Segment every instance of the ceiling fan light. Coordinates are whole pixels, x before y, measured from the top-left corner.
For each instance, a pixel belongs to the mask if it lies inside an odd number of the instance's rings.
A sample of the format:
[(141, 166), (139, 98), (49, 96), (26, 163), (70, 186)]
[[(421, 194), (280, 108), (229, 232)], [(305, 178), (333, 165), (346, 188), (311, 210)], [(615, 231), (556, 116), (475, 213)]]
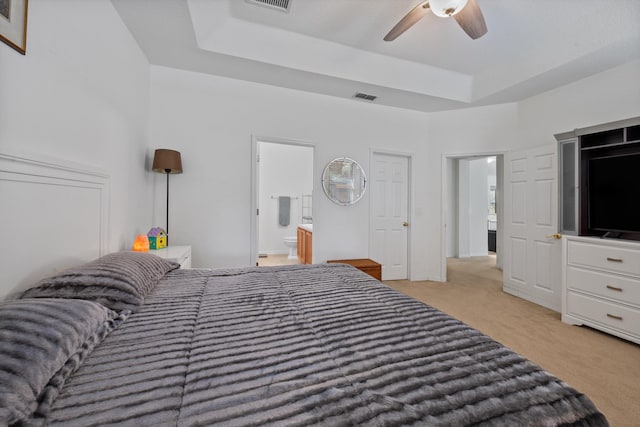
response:
[(429, 3), (430, 8), (434, 14), (440, 17), (448, 17), (453, 16), (460, 12), (467, 4), (468, 0), (430, 0)]

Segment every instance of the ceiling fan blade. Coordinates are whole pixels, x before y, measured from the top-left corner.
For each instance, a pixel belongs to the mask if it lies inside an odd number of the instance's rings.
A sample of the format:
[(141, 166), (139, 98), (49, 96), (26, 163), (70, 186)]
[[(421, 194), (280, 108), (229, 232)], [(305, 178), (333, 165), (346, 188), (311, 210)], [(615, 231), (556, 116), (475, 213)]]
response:
[(428, 13), (429, 9), (429, 2), (425, 1), (415, 7), (400, 20), (390, 31), (384, 38), (384, 41), (391, 41), (395, 39), (407, 30), (421, 19)]
[(463, 30), (474, 40), (486, 34), (487, 30), (486, 24), (484, 18), (476, 0), (468, 0), (468, 2), (464, 8), (460, 12), (453, 16)]

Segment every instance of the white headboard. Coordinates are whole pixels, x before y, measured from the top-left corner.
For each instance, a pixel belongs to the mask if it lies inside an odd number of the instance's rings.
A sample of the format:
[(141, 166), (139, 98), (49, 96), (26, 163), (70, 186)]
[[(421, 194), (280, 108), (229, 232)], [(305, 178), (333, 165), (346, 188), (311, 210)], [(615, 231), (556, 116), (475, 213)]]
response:
[(94, 168), (70, 162), (33, 155), (0, 153), (0, 300), (28, 288), (38, 280), (57, 271), (94, 259), (106, 253), (108, 247), (109, 175)]

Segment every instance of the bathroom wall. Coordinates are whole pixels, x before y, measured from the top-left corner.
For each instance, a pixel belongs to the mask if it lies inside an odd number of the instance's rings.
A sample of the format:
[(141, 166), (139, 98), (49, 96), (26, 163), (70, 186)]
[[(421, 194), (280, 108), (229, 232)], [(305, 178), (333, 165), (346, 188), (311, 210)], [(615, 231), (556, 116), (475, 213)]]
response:
[[(488, 191), (490, 168), (486, 158), (464, 158), (460, 159), (447, 159), (448, 175), (447, 219), (447, 257), (457, 257), (464, 258), (474, 256), (483, 256), (488, 254), (487, 224), (488, 201), (489, 197)], [(493, 185), (495, 185), (495, 166), (493, 166)]]
[(486, 256), (488, 253), (487, 217), (489, 196), (488, 191), (488, 164), (486, 158), (475, 159), (470, 161), (470, 180), (469, 184), (470, 190), (470, 197), (469, 202), (470, 208), (469, 212), (470, 230), (470, 243), (469, 247), (471, 256)]
[[(495, 156), (487, 158), (488, 166), (488, 183), (487, 181), (489, 195), (490, 199), (491, 199), (491, 188), (493, 187), (494, 191), (497, 191), (497, 158)], [(489, 200), (488, 210), (490, 208), (491, 200)], [(495, 208), (497, 210), (497, 200)]]
[[(313, 183), (313, 148), (310, 147), (259, 141), (260, 164), (259, 169), (259, 243), (258, 248), (260, 254), (285, 254), (289, 252), (283, 241), (283, 237), (296, 236), (297, 224), (302, 222), (302, 194), (312, 195)], [(279, 226), (278, 196), (292, 196), (289, 226)]]

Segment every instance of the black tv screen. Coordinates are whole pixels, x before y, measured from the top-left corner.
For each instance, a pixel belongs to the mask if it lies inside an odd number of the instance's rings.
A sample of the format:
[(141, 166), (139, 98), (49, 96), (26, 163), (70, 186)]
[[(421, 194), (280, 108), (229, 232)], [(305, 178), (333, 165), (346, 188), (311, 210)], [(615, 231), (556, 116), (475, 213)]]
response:
[(588, 169), (588, 229), (596, 231), (640, 233), (640, 154), (631, 154), (607, 157), (593, 158), (589, 160)]

